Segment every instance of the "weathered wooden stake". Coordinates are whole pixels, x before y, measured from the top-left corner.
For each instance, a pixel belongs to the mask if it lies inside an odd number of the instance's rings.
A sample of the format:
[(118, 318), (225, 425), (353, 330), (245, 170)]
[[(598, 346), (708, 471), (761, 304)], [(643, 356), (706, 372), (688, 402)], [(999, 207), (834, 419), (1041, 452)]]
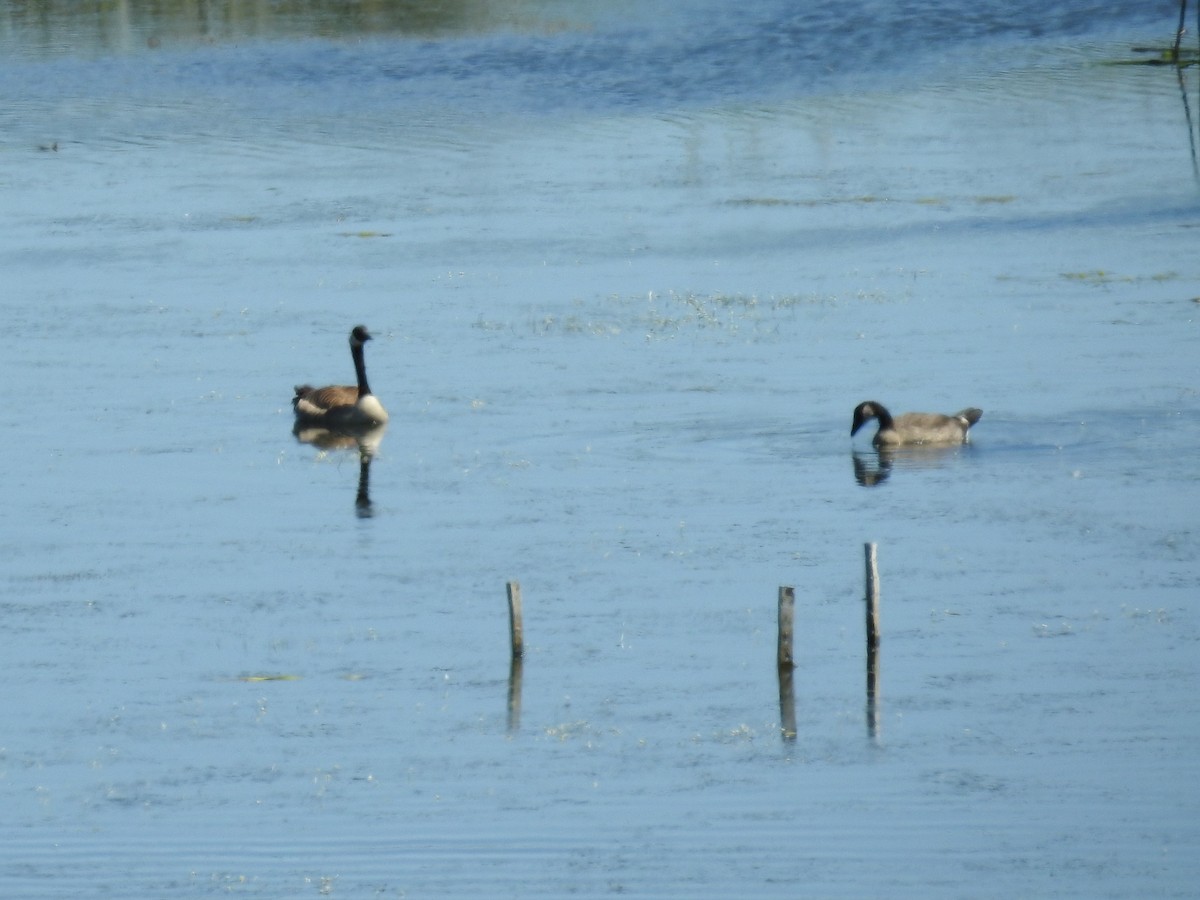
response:
[(780, 586), (778, 592), (778, 627), (777, 658), (781, 723), (781, 733), (785, 742), (794, 741), (796, 737), (796, 723), (793, 679), (794, 661), (793, 649), (794, 637), (794, 588), (790, 586)]
[(866, 581), (866, 630), (867, 636), (866, 671), (867, 680), (866, 689), (868, 731), (874, 741), (879, 739), (879, 712), (878, 695), (879, 665), (878, 656), (880, 636), (879, 617), (879, 577), (877, 557), (877, 545), (872, 542), (864, 545), (865, 555)]
[(512, 659), (523, 659), (523, 631), (521, 601), (521, 591), (519, 582), (510, 580), (507, 584), (507, 593), (510, 616), (511, 649)]
[(866, 623), (867, 645), (869, 651), (878, 648), (880, 639), (879, 620), (879, 577), (877, 557), (877, 545), (873, 543), (864, 544), (866, 571)]
[(777, 662), (779, 669), (790, 669), (794, 667), (793, 645), (794, 623), (794, 588), (790, 586), (780, 586), (778, 593), (778, 631)]

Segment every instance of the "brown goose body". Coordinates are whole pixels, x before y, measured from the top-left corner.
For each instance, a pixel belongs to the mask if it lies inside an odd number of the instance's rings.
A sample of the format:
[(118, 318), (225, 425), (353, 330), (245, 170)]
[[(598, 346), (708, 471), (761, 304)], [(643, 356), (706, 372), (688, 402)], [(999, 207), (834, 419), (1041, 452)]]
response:
[(351, 330), (349, 341), (357, 379), (356, 386), (333, 385), (316, 388), (309, 385), (299, 385), (295, 387), (292, 401), (298, 428), (321, 428), (342, 432), (370, 428), (388, 422), (388, 414), (376, 396), (372, 393), (367, 380), (363, 348), (365, 342), (372, 339), (366, 328), (360, 325)]
[(876, 419), (880, 425), (872, 441), (875, 447), (889, 447), (920, 444), (937, 445), (959, 444), (967, 442), (969, 429), (982, 417), (982, 410), (975, 408), (966, 408), (952, 415), (932, 413), (907, 413), (893, 417), (885, 407), (874, 401), (867, 401), (859, 404), (854, 411), (851, 433), (852, 437), (869, 420)]

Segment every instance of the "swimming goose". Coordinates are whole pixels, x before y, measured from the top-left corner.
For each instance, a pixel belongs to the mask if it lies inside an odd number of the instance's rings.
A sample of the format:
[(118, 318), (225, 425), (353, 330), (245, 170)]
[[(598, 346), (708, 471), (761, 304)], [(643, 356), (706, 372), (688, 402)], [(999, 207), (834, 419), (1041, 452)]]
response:
[(317, 388), (307, 385), (296, 385), (293, 403), (298, 426), (326, 428), (331, 431), (360, 430), (369, 428), (388, 422), (388, 414), (376, 396), (372, 394), (366, 377), (363, 347), (365, 342), (372, 339), (365, 326), (359, 325), (351, 331), (349, 341), (357, 378), (357, 386), (335, 385)]
[(878, 420), (879, 428), (872, 442), (876, 447), (888, 447), (915, 444), (957, 444), (967, 442), (969, 428), (980, 420), (982, 410), (968, 407), (953, 415), (929, 413), (906, 413), (894, 418), (885, 407), (874, 401), (867, 401), (858, 405), (854, 411), (851, 433), (851, 437), (868, 421), (873, 418)]

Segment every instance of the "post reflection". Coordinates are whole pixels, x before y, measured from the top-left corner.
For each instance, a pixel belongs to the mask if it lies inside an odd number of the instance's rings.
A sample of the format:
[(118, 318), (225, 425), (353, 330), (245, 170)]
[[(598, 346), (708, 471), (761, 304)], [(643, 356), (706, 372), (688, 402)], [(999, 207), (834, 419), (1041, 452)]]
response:
[(797, 735), (794, 688), (794, 667), (780, 665), (778, 669), (781, 736), (785, 743), (795, 742)]
[(869, 646), (867, 654), (866, 705), (866, 712), (868, 736), (872, 742), (878, 744), (880, 737), (880, 708), (879, 685), (878, 650), (877, 646)]
[(511, 660), (510, 672), (508, 684), (507, 707), (507, 732), (511, 735), (515, 734), (520, 730), (523, 660), (520, 656), (513, 656)]

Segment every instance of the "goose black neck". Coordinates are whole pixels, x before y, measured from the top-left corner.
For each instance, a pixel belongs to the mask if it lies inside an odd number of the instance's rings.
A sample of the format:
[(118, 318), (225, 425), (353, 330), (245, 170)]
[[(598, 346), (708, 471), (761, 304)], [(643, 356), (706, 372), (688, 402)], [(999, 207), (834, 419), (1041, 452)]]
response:
[(361, 343), (354, 342), (351, 349), (356, 373), (357, 381), (358, 395), (360, 398), (371, 393), (366, 374), (363, 347)]
[(894, 427), (894, 420), (888, 409), (876, 403), (871, 405), (879, 424), (880, 429), (889, 429)]

